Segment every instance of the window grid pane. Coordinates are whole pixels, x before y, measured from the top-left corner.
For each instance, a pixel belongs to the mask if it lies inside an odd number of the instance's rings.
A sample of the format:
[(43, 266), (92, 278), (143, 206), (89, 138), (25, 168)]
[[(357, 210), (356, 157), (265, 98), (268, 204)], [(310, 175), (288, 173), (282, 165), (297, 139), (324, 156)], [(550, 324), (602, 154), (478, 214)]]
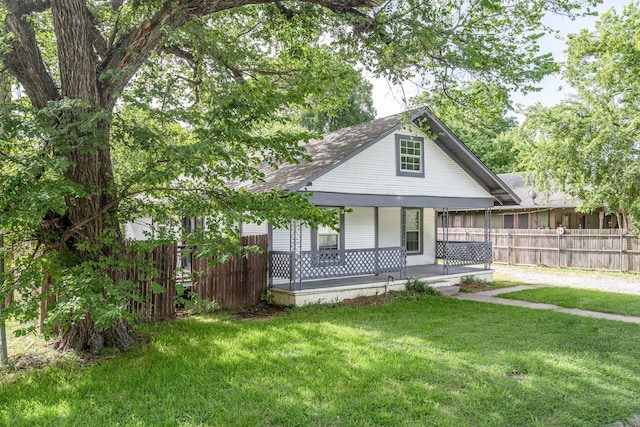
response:
[(415, 231), (408, 231), (407, 233), (406, 246), (408, 252), (416, 252), (420, 250), (419, 243), (419, 232)]
[(319, 235), (318, 236), (318, 250), (335, 250), (339, 249), (338, 246), (338, 235), (336, 234)]
[(419, 172), (421, 171), (421, 141), (400, 140), (400, 168), (402, 171)]

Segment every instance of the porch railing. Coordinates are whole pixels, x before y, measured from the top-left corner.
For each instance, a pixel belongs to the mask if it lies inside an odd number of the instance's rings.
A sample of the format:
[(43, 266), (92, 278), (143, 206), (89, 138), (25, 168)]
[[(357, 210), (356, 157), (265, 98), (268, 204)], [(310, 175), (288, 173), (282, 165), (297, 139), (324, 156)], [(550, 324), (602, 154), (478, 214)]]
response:
[(436, 245), (436, 257), (444, 260), (444, 272), (447, 273), (450, 267), (458, 267), (462, 266), (484, 264), (484, 268), (489, 268), (492, 261), (492, 242), (450, 242), (438, 241)]
[(290, 251), (269, 251), (270, 266), (269, 273), (271, 278), (289, 279), (291, 283), (312, 279), (322, 279), (363, 275), (376, 275), (384, 273), (400, 272), (403, 279), (406, 274), (406, 250), (401, 247), (389, 247), (391, 248), (339, 250), (305, 251), (297, 253)]

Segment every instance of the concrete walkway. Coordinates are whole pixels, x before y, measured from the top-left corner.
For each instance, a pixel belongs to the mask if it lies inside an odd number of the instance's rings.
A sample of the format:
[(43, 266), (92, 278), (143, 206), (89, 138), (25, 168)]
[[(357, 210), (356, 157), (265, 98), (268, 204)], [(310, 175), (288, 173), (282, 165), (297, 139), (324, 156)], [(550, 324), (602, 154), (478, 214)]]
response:
[(544, 285), (539, 285), (535, 286), (518, 286), (514, 287), (497, 289), (489, 291), (473, 293), (458, 293), (451, 287), (440, 289), (445, 295), (449, 295), (457, 299), (462, 300), (481, 302), (505, 305), (542, 310), (548, 310), (575, 315), (594, 318), (611, 320), (631, 323), (640, 324), (640, 317), (627, 316), (590, 311), (570, 308), (565, 308), (550, 304), (508, 299), (496, 297), (496, 295), (524, 290), (534, 289), (542, 287), (549, 287)]
[(494, 264), (492, 267), (495, 271), (495, 275), (504, 277), (510, 280), (523, 282), (529, 284), (540, 285), (538, 284), (597, 290), (612, 292), (626, 293), (640, 295), (640, 274), (619, 274), (603, 272), (591, 272), (567, 269), (551, 271), (534, 267), (526, 267)]

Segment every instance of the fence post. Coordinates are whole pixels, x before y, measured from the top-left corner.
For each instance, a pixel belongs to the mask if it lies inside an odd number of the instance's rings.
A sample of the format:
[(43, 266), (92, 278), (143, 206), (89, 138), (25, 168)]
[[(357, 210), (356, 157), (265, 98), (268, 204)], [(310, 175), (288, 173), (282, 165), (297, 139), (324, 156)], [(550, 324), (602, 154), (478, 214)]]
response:
[[(0, 306), (0, 344), (2, 348), (0, 359), (0, 364), (5, 365), (8, 363), (8, 356), (6, 334), (5, 321), (4, 317), (5, 301), (6, 297), (2, 294), (2, 300)], [(4, 234), (0, 233), (0, 280), (4, 283), (4, 272), (5, 268), (4, 263), (4, 244), (3, 235)]]
[(619, 228), (619, 271), (622, 272), (624, 271), (623, 266), (623, 235), (622, 228)]
[(560, 268), (560, 252), (561, 250), (560, 245), (561, 247), (560, 240), (560, 233), (556, 232), (557, 238), (557, 254), (556, 267), (559, 268)]
[(507, 232), (507, 265), (511, 265), (511, 232), (509, 229)]

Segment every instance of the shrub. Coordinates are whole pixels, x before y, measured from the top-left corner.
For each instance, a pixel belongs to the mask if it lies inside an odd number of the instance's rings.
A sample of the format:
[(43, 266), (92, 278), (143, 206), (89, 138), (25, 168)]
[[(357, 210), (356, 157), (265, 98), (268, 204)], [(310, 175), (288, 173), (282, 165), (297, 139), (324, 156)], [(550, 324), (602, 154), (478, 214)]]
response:
[(486, 285), (490, 283), (488, 280), (473, 276), (464, 276), (460, 278), (460, 283), (465, 284)]
[(190, 314), (194, 315), (211, 314), (221, 309), (218, 303), (202, 300), (198, 296), (195, 292), (189, 292), (189, 300), (186, 300), (184, 304), (185, 310), (187, 310)]
[(432, 296), (437, 296), (441, 295), (441, 292), (433, 288), (425, 282), (419, 279), (413, 278), (408, 278), (405, 285), (407, 291), (415, 292), (417, 293), (421, 293)]

